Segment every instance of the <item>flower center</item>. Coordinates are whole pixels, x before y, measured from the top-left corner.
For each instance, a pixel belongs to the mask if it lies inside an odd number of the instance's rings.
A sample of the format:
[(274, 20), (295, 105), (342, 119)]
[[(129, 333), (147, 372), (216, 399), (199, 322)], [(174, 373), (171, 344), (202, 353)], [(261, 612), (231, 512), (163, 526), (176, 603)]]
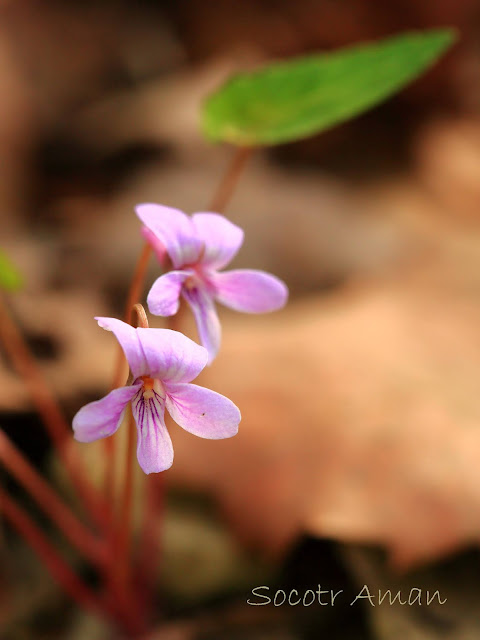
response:
[(154, 397), (154, 390), (155, 380), (148, 376), (141, 376), (141, 380), (143, 381), (143, 399), (146, 400), (150, 399)]
[(197, 285), (197, 281), (195, 276), (191, 275), (185, 280), (184, 285), (185, 289), (189, 291), (195, 289)]
[(189, 292), (193, 292), (201, 288), (210, 288), (211, 286), (208, 275), (209, 275), (207, 271), (200, 265), (196, 265), (189, 269), (190, 273), (183, 283), (183, 289)]

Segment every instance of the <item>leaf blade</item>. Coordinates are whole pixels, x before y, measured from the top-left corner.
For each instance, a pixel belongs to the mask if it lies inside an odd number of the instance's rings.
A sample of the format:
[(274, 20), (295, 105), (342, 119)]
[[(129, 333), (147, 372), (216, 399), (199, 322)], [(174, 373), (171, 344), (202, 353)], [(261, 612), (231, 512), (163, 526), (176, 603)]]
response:
[(23, 279), (20, 273), (4, 252), (0, 248), (0, 289), (12, 292), (19, 290), (23, 285)]
[(365, 111), (391, 96), (430, 67), (456, 39), (452, 29), (437, 29), (424, 32), (411, 32), (375, 42), (273, 64), (252, 73), (240, 73), (230, 79), (217, 91), (207, 98), (202, 111), (202, 128), (206, 137), (213, 141), (225, 141), (241, 146), (273, 145), (308, 137), (338, 124)]

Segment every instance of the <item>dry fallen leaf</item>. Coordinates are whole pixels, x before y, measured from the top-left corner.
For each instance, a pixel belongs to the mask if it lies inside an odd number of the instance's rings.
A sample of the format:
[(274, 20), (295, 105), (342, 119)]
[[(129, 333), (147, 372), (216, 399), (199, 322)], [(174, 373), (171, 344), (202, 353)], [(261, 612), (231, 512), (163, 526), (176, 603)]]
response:
[(186, 485), (210, 491), (217, 497), (234, 528), (245, 540), (280, 552), (301, 531), (344, 540), (369, 541), (387, 546), (396, 565), (403, 567), (433, 558), (480, 538), (480, 403), (477, 396), (480, 373), (480, 309), (464, 298), (447, 291), (432, 293), (425, 287), (392, 287), (383, 289), (354, 291), (339, 297), (293, 305), (284, 313), (258, 318), (239, 318), (225, 323), (223, 352), (201, 381), (230, 397), (242, 408), (243, 418), (238, 437), (218, 442), (199, 440), (173, 426), (175, 462), (167, 477), (172, 485)]

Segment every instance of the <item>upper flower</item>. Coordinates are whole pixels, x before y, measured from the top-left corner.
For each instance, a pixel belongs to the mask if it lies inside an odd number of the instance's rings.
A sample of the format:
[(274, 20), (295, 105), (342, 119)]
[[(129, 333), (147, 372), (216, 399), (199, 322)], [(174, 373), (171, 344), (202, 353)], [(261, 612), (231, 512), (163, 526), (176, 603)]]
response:
[(132, 385), (116, 389), (100, 400), (84, 406), (74, 417), (73, 426), (76, 439), (81, 442), (89, 442), (112, 435), (121, 424), (127, 405), (131, 402), (138, 433), (137, 455), (139, 463), (145, 473), (159, 472), (169, 468), (173, 461), (173, 449), (171, 440), (165, 425), (164, 414), (166, 408), (173, 419), (186, 430), (202, 438), (219, 439), (236, 435), (241, 417), (239, 409), (227, 398), (217, 393), (190, 383), (206, 365), (208, 356), (206, 350), (179, 332), (164, 329), (146, 328), (135, 328), (117, 319), (109, 318), (96, 318), (100, 326), (114, 333), (122, 348), (129, 363), (133, 379)]
[(146, 298), (151, 313), (162, 316), (172, 316), (178, 311), (180, 294), (188, 302), (194, 314), (201, 343), (207, 348), (210, 363), (216, 355), (220, 346), (221, 330), (214, 303), (216, 301), (238, 311), (259, 313), (277, 310), (286, 304), (288, 290), (284, 283), (273, 275), (257, 270), (235, 270), (224, 272), (218, 272), (231, 261), (243, 243), (244, 231), (217, 213), (196, 213), (190, 217), (179, 210), (156, 204), (143, 204), (136, 207), (136, 213), (147, 229), (146, 236), (157, 251), (162, 248), (169, 256), (173, 269), (156, 280)]

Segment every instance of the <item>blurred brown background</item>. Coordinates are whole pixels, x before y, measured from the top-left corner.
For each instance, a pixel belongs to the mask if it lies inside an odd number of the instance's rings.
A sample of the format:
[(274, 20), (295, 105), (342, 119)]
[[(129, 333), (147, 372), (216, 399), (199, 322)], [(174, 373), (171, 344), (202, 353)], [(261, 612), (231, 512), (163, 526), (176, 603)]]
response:
[[(455, 25), (460, 41), (438, 65), (401, 94), (356, 120), (309, 140), (254, 153), (226, 214), (246, 230), (246, 241), (234, 265), (270, 270), (287, 281), (292, 295), (289, 309), (271, 316), (251, 317), (223, 313), (224, 351), (202, 380), (232, 398), (243, 410), (242, 430), (232, 441), (207, 443), (171, 427), (177, 459), (166, 475), (173, 497), (166, 533), (166, 566), (162, 584), (177, 613), (200, 603), (207, 613), (183, 629), (184, 637), (224, 637), (268, 638), (351, 637), (355, 637), (478, 638), (480, 623), (473, 613), (479, 560), (476, 550), (480, 535), (480, 169), (480, 3), (476, 0), (375, 2), (371, 0), (276, 0), (144, 2), (67, 2), (3, 1), (0, 6), (0, 245), (23, 272), (27, 286), (11, 300), (16, 316), (70, 416), (86, 401), (102, 396), (111, 378), (115, 344), (94, 324), (93, 315), (121, 315), (128, 284), (142, 243), (133, 205), (150, 200), (192, 212), (206, 209), (233, 150), (207, 144), (199, 133), (198, 116), (202, 99), (231, 73), (266, 61), (342, 46), (411, 29)], [(281, 574), (291, 585), (329, 575), (333, 581), (393, 586), (401, 579), (386, 566), (385, 557), (407, 574), (407, 587), (427, 585), (448, 591), (452, 605), (419, 622), (410, 608), (368, 611), (363, 618), (309, 617), (283, 611), (270, 615), (245, 610), (245, 599), (260, 576), (275, 585)], [(48, 445), (38, 431), (25, 390), (6, 363), (0, 366), (2, 425), (49, 474)], [(219, 598), (229, 613), (221, 624), (209, 609), (210, 598)], [(387, 555), (376, 556), (355, 544), (371, 543)], [(18, 575), (19, 560), (8, 560), (10, 579)], [(325, 547), (319, 540), (339, 541), (343, 546)], [(159, 271), (152, 260), (148, 286)], [(254, 635), (259, 627), (270, 629), (272, 635)], [(196, 336), (185, 317), (185, 329)]]

